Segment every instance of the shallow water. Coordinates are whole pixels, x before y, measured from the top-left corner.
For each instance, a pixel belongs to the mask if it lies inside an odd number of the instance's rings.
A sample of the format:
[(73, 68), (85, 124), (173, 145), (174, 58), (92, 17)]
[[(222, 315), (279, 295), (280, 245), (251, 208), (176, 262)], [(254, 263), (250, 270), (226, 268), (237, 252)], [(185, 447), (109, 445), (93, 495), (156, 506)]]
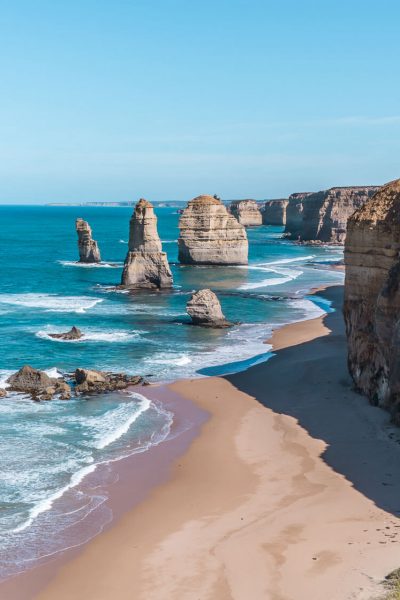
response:
[[(174, 286), (172, 291), (127, 293), (112, 289), (120, 281), (127, 245), (130, 209), (86, 207), (4, 207), (0, 208), (0, 319), (2, 334), (0, 338), (0, 387), (10, 373), (27, 363), (37, 368), (70, 372), (79, 366), (141, 374), (154, 381), (230, 372), (243, 369), (270, 356), (266, 340), (273, 326), (322, 314), (330, 308), (322, 299), (306, 297), (312, 286), (342, 281), (343, 275), (326, 267), (342, 257), (342, 249), (335, 247), (316, 248), (299, 246), (280, 239), (282, 228), (265, 226), (248, 230), (250, 249), (248, 267), (188, 267), (177, 264), (178, 213), (172, 208), (158, 208), (160, 238), (173, 268)], [(93, 534), (110, 518), (103, 491), (86, 496), (77, 490), (76, 484), (99, 464), (104, 465), (122, 456), (145, 450), (168, 436), (173, 416), (141, 395), (110, 394), (91, 401), (84, 398), (67, 402), (34, 403), (29, 399), (11, 397), (0, 402), (0, 575), (4, 576), (27, 567), (44, 554), (55, 552), (70, 542), (81, 543), (76, 523), (95, 514)], [(218, 293), (226, 318), (241, 324), (227, 330), (203, 329), (189, 326), (185, 306), (192, 291), (208, 286)], [(105, 263), (95, 266), (77, 265), (77, 248), (74, 224), (78, 216), (89, 220)], [(81, 329), (86, 336), (77, 342), (52, 339), (48, 333), (69, 330), (74, 325)]]

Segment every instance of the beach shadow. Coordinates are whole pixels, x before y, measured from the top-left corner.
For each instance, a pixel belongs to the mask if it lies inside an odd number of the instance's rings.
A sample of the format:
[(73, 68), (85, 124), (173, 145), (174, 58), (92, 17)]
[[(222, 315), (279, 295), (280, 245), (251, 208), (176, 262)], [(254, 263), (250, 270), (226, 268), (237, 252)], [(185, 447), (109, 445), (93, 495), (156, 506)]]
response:
[(335, 311), (325, 316), (324, 323), (332, 332), (327, 336), (279, 351), (268, 362), (254, 366), (244, 372), (224, 377), (239, 390), (253, 397), (276, 412), (294, 417), (305, 430), (314, 438), (323, 440), (328, 445), (321, 457), (328, 465), (352, 483), (353, 487), (372, 500), (379, 507), (395, 515), (400, 515), (400, 479), (399, 475), (400, 455), (400, 430), (390, 424), (390, 415), (385, 411), (370, 404), (367, 399), (353, 390), (353, 385), (347, 369), (347, 346), (342, 312), (343, 286), (336, 286), (324, 291), (323, 296), (331, 301)]

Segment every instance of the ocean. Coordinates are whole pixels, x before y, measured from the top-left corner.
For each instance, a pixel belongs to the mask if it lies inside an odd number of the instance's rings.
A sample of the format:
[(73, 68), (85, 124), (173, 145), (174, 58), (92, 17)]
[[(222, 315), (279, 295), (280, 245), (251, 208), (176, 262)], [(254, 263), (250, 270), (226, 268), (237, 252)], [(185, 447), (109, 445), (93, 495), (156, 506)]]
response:
[[(331, 309), (322, 295), (308, 296), (312, 287), (343, 282), (343, 274), (329, 267), (343, 257), (341, 247), (300, 246), (281, 238), (283, 228), (266, 226), (248, 229), (249, 247), (249, 265), (245, 267), (206, 267), (182, 266), (177, 262), (178, 214), (176, 208), (156, 208), (159, 234), (171, 265), (174, 281), (173, 290), (160, 292), (148, 291), (129, 293), (114, 288), (120, 281), (127, 245), (132, 208), (100, 207), (0, 206), (1, 235), (0, 240), (0, 388), (9, 375), (25, 364), (45, 370), (54, 377), (81, 367), (143, 375), (151, 382), (163, 382), (185, 377), (199, 377), (239, 371), (271, 357), (271, 347), (264, 343), (274, 327), (318, 316)], [(144, 393), (114, 393), (98, 397), (36, 403), (22, 395), (11, 394), (0, 402), (0, 579), (23, 571), (42, 559), (72, 545), (79, 545), (102, 529), (111, 517), (101, 482), (108, 472), (105, 466), (120, 458), (144, 452), (167, 439), (175, 416), (158, 401), (148, 399)], [(193, 290), (210, 288), (218, 294), (226, 318), (238, 324), (226, 331), (190, 327), (185, 307)], [(75, 221), (78, 216), (88, 220), (101, 250), (103, 262), (99, 265), (79, 265)], [(86, 336), (76, 342), (49, 338), (49, 333), (69, 330), (75, 324)], [(90, 473), (100, 478), (96, 493), (85, 494), (76, 486)], [(79, 524), (84, 520), (91, 525), (81, 530)]]

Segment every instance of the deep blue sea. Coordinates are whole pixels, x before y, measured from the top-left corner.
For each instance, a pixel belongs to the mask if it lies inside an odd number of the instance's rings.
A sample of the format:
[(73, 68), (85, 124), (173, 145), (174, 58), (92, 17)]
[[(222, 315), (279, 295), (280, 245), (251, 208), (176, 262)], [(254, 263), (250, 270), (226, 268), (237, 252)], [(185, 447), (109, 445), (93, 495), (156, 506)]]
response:
[[(282, 228), (267, 226), (248, 229), (249, 267), (204, 267), (180, 266), (177, 262), (178, 215), (176, 208), (157, 208), (158, 230), (172, 268), (175, 286), (171, 291), (127, 293), (113, 289), (120, 281), (127, 245), (131, 208), (84, 207), (0, 206), (0, 388), (10, 374), (25, 364), (49, 371), (53, 376), (82, 367), (144, 375), (151, 381), (165, 381), (183, 377), (225, 373), (243, 369), (256, 362), (268, 359), (270, 347), (264, 343), (273, 327), (319, 315), (329, 308), (323, 297), (308, 297), (311, 287), (343, 281), (343, 274), (328, 267), (343, 257), (341, 248), (303, 246), (281, 239)], [(76, 524), (93, 516), (95, 534), (110, 517), (102, 494), (84, 495), (75, 486), (98, 466), (161, 443), (168, 435), (174, 416), (155, 401), (151, 402), (143, 394), (111, 394), (92, 400), (85, 399), (36, 403), (19, 395), (11, 395), (0, 403), (0, 578), (26, 569), (40, 558), (70, 545), (83, 542), (76, 533)], [(185, 306), (193, 291), (207, 286), (218, 293), (226, 318), (239, 324), (228, 330), (212, 330), (189, 326)], [(75, 220), (78, 216), (88, 220), (100, 247), (103, 263), (95, 266), (79, 266)], [(74, 325), (81, 329), (86, 337), (77, 341), (62, 341), (49, 338), (48, 333), (66, 331)]]

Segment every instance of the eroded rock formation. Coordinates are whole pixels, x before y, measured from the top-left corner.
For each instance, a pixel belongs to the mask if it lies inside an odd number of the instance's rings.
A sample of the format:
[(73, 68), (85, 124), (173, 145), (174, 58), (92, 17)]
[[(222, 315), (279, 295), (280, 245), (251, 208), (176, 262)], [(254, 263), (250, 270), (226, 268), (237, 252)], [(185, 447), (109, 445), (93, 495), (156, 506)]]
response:
[(348, 218), (370, 198), (380, 188), (375, 186), (366, 186), (364, 187), (348, 187), (334, 188), (314, 193), (294, 194), (289, 197), (289, 203), (287, 209), (287, 219), (285, 231), (285, 236), (290, 239), (298, 241), (337, 244), (343, 244), (346, 236), (346, 227)]
[(131, 385), (136, 385), (143, 382), (142, 376), (131, 376), (124, 374), (111, 373), (94, 370), (80, 369), (76, 369), (75, 374), (75, 380), (76, 384), (74, 389), (76, 395), (89, 394), (95, 394), (125, 389)]
[(288, 199), (277, 199), (275, 200), (266, 201), (261, 211), (262, 215), (262, 220), (263, 224), (267, 225), (271, 225), (278, 226), (286, 225), (286, 211), (288, 203)]
[(55, 395), (65, 400), (71, 398), (71, 390), (67, 383), (61, 379), (53, 378), (49, 377), (45, 372), (33, 368), (27, 365), (25, 365), (16, 373), (7, 379), (8, 389), (10, 391), (19, 392), (31, 395), (34, 400), (51, 400)]
[(241, 200), (233, 201), (230, 205), (230, 211), (235, 217), (238, 221), (241, 224), (245, 227), (254, 226), (258, 226), (262, 224), (262, 215), (258, 204), (255, 200), (247, 199), (245, 200)]
[(167, 288), (172, 286), (173, 280), (166, 253), (162, 251), (161, 242), (157, 230), (157, 219), (152, 204), (141, 198), (136, 205), (130, 223), (129, 248), (124, 267), (122, 278), (122, 285), (130, 289), (147, 288)]
[(246, 232), (244, 228), (219, 200), (207, 195), (202, 195), (190, 201), (181, 216), (179, 224), (180, 236), (178, 240), (179, 256), (179, 261), (184, 264), (240, 265), (248, 263), (248, 244)]
[(191, 298), (188, 302), (186, 308), (187, 312), (191, 318), (194, 325), (219, 328), (229, 327), (231, 324), (226, 320), (221, 308), (217, 295), (209, 289), (202, 289), (192, 294)]
[(387, 408), (392, 412), (395, 421), (400, 425), (400, 179), (383, 187), (348, 220), (345, 248), (345, 260), (346, 270), (344, 314), (348, 339), (348, 362), (350, 372), (357, 387), (375, 403)]
[(3, 398), (7, 396), (7, 391), (4, 389), (0, 388), (0, 398)]
[(70, 340), (74, 340), (79, 339), (83, 337), (82, 333), (77, 327), (73, 326), (68, 332), (62, 333), (50, 333), (49, 336), (50, 337), (57, 339)]
[(97, 242), (92, 239), (92, 231), (89, 223), (79, 217), (76, 221), (76, 229), (78, 236), (78, 248), (80, 257), (79, 262), (86, 263), (97, 263), (101, 262), (101, 257)]

